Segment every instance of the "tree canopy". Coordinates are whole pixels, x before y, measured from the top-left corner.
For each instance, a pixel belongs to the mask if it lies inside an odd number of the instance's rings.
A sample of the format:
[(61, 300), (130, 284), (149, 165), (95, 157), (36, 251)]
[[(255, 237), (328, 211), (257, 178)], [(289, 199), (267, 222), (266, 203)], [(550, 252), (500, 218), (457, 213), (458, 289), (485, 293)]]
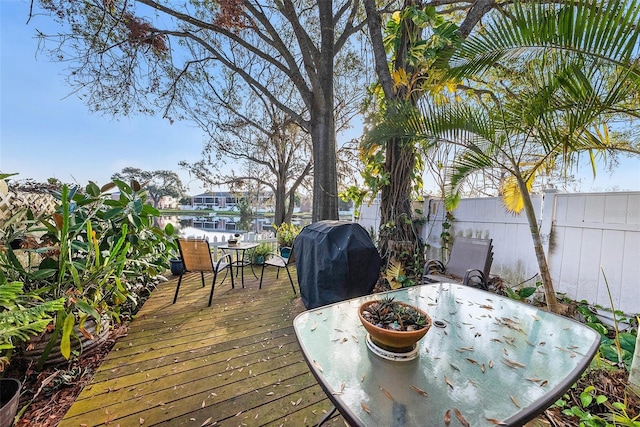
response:
[(119, 172), (112, 175), (111, 179), (129, 182), (135, 181), (140, 183), (143, 189), (147, 192), (153, 203), (153, 206), (157, 208), (160, 201), (164, 196), (172, 197), (178, 200), (183, 197), (185, 191), (182, 183), (177, 173), (167, 170), (145, 171), (138, 168), (130, 167), (125, 167)]
[[(344, 84), (353, 84), (335, 73), (337, 62), (351, 73), (357, 56), (349, 44), (350, 38), (365, 26), (360, 1), (351, 0), (311, 2), (306, 0), (285, 0), (277, 1), (241, 0), (177, 3), (169, 1), (140, 0), (133, 2), (122, 0), (33, 0), (64, 25), (60, 34), (42, 35), (43, 46), (55, 59), (69, 62), (68, 82), (85, 100), (91, 109), (116, 115), (136, 113), (159, 113), (170, 120), (187, 118), (195, 113), (194, 96), (210, 91), (227, 69), (235, 78), (234, 84), (260, 94), (311, 136), (313, 159), (323, 159), (313, 170), (313, 219), (337, 219), (336, 104), (353, 105), (352, 100), (335, 95)], [(284, 81), (293, 87), (295, 100), (280, 97), (278, 89)]]

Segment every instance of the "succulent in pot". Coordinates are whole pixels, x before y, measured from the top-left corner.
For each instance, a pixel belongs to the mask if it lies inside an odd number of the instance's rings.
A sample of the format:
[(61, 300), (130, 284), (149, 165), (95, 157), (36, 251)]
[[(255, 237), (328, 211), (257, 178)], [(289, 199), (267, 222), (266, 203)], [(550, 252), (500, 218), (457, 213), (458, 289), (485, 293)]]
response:
[(411, 350), (415, 345), (428, 331), (431, 325), (431, 319), (429, 315), (417, 307), (386, 297), (379, 300), (365, 302), (358, 308), (358, 314), (361, 322), (375, 344), (391, 351), (402, 352)]

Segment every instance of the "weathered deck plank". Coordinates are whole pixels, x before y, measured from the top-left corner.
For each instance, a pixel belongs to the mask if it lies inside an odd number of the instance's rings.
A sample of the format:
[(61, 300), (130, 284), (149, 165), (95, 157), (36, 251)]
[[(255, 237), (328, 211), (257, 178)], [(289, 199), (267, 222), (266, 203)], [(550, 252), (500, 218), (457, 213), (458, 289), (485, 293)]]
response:
[[(286, 273), (276, 280), (275, 271), (267, 270), (262, 290), (258, 290), (258, 281), (250, 275), (245, 276), (245, 289), (237, 280), (235, 289), (231, 289), (229, 280), (216, 285), (212, 307), (207, 307), (210, 276), (205, 276), (206, 287), (202, 288), (199, 275), (189, 275), (183, 281), (177, 303), (172, 304), (177, 278), (159, 286), (131, 323), (126, 336), (121, 337), (59, 425), (63, 427), (109, 425), (134, 426), (200, 426), (205, 425), (228, 426), (294, 426), (315, 425), (332, 406), (310, 372), (301, 354), (292, 326), (293, 318), (304, 309), (299, 296), (294, 297)], [(346, 425), (340, 416), (335, 416), (326, 426)]]

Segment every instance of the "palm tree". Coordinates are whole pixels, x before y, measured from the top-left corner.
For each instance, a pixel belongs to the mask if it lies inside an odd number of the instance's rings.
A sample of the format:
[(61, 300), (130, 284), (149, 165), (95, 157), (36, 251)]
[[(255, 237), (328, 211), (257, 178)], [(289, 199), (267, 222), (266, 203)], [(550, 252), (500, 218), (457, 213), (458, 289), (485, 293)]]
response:
[[(509, 178), (503, 183), (502, 192), (507, 208), (517, 212), (524, 210), (529, 224), (548, 307), (555, 312), (559, 310), (544, 251), (530, 192), (533, 182), (540, 172), (561, 160), (567, 166), (576, 153), (609, 150), (623, 150), (638, 153), (626, 140), (603, 138), (612, 122), (622, 117), (639, 119), (640, 65), (637, 58), (640, 27), (640, 2), (616, 0), (595, 4), (580, 0), (556, 4), (514, 5), (507, 13), (488, 24), (483, 32), (469, 38), (447, 59), (450, 66), (448, 77), (455, 79), (474, 94), (491, 93), (490, 97), (475, 102), (471, 96), (465, 104), (453, 101), (447, 104), (422, 103), (419, 111), (408, 107), (407, 114), (379, 131), (396, 133), (428, 141), (426, 145), (448, 143), (463, 147), (463, 154), (457, 157), (450, 169), (449, 184), (453, 202), (462, 183), (473, 174), (486, 169), (499, 169), (507, 172)], [(497, 71), (503, 72), (500, 85), (491, 82)]]

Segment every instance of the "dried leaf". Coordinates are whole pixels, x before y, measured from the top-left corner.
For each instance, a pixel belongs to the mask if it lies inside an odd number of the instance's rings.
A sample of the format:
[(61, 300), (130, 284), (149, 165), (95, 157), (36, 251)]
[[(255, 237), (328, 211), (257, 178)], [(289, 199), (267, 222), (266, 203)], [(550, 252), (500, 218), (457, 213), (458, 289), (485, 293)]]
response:
[(495, 419), (490, 418), (486, 418), (486, 420), (490, 423), (494, 425), (505, 426), (507, 425), (503, 422)]
[(450, 412), (452, 411), (448, 410), (447, 410), (444, 416), (444, 421), (445, 425), (449, 425), (451, 420), (451, 416)]
[(515, 406), (519, 408), (521, 407), (519, 403), (515, 397), (511, 395), (510, 396), (510, 397), (512, 401), (515, 405)]
[(453, 389), (454, 387), (452, 383), (447, 376), (444, 376), (445, 381), (447, 385), (448, 385)]
[(428, 396), (427, 392), (417, 387), (418, 386), (411, 385), (411, 388), (418, 393), (424, 396)]
[(139, 425), (143, 425), (144, 424), (144, 420), (143, 418), (139, 418)]
[(394, 399), (390, 392), (389, 392), (385, 389), (383, 387), (379, 386), (379, 388), (390, 400), (394, 400)]
[(485, 366), (484, 362), (481, 366), (481, 370), (484, 374), (485, 372)]
[(315, 321), (311, 327), (311, 331), (313, 331), (317, 328), (317, 324)]
[(466, 358), (467, 361), (473, 364), (476, 364), (477, 366), (478, 362), (470, 358)]
[(503, 363), (512, 368), (522, 368), (526, 367), (526, 365), (511, 359), (505, 358), (502, 359)]
[(361, 406), (366, 413), (370, 414), (371, 412), (368, 406), (363, 402), (361, 402)]
[(473, 351), (475, 349), (472, 347), (462, 347), (455, 350), (459, 352)]
[(464, 427), (470, 427), (470, 426), (469, 422), (465, 419), (461, 412), (456, 408), (454, 408), (454, 410), (456, 417)]
[(202, 401), (201, 408), (205, 408), (206, 404), (205, 401)]
[(489, 360), (488, 364), (489, 368), (493, 368), (493, 361), (491, 360)]
[(540, 385), (541, 387), (545, 387), (548, 383), (548, 382), (549, 381), (545, 380), (541, 382)]
[(323, 372), (323, 370), (319, 364), (316, 360), (313, 360), (313, 362), (316, 368), (321, 372)]
[(212, 418), (213, 417), (210, 417), (206, 419), (201, 425), (201, 427), (205, 426), (211, 422)]

